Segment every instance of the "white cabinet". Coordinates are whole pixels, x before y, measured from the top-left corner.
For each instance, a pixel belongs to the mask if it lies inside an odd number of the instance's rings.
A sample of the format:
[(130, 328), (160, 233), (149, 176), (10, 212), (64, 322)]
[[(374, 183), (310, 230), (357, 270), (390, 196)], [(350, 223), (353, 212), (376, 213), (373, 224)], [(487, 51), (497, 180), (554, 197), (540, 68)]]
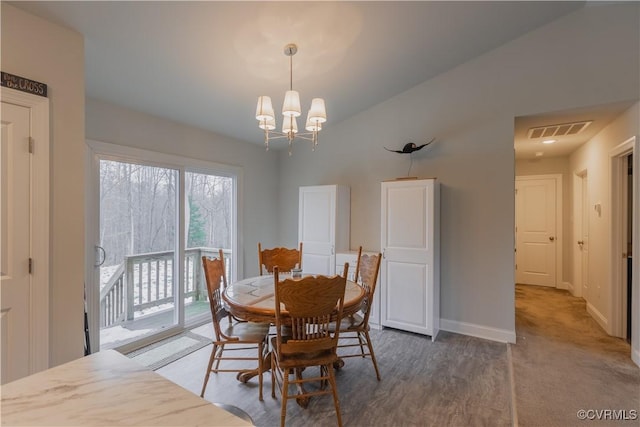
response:
[(382, 183), (381, 192), (381, 247), (384, 255), (381, 264), (381, 324), (386, 326), (431, 336), (434, 341), (439, 330), (439, 190), (439, 183), (434, 179), (402, 180)]
[[(335, 267), (336, 274), (341, 274), (343, 271), (345, 263), (349, 262), (348, 279), (350, 280), (354, 280), (355, 271), (357, 263), (357, 251), (349, 251), (351, 252), (339, 253), (336, 254), (336, 269)], [(377, 329), (380, 329), (380, 274), (378, 277), (369, 319), (370, 326)], [(378, 253), (362, 251), (363, 254), (371, 255), (375, 255)]]
[(336, 252), (349, 250), (350, 240), (350, 192), (349, 187), (334, 185), (325, 185), (321, 186), (307, 186), (299, 188), (299, 217), (298, 221), (299, 231), (298, 238), (303, 244), (303, 251), (302, 266), (304, 273), (329, 275), (335, 273), (335, 256)]

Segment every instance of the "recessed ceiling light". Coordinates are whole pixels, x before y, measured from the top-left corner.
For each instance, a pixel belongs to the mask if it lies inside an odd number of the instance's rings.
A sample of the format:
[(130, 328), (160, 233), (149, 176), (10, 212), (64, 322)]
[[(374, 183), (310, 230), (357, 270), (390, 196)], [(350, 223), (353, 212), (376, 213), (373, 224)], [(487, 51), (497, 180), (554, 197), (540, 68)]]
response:
[(542, 152), (536, 152), (535, 155), (536, 157), (540, 157), (543, 156), (544, 153)]
[(543, 140), (542, 143), (545, 144), (552, 144), (556, 142), (556, 140), (554, 139), (551, 139), (547, 140)]

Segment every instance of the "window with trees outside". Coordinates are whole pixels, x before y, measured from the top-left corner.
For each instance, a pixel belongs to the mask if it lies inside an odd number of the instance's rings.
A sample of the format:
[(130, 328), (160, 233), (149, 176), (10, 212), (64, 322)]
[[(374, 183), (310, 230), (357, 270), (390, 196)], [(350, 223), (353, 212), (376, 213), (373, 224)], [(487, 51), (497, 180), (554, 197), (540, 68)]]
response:
[[(99, 157), (99, 233), (96, 255), (99, 280), (99, 312), (100, 348), (119, 348), (170, 330), (179, 329), (211, 320), (201, 260), (202, 256), (218, 256), (218, 250), (223, 249), (229, 281), (233, 279), (235, 261), (233, 251), (236, 233), (236, 177), (227, 173), (219, 174), (215, 171), (189, 170), (185, 167), (169, 167)], [(184, 224), (184, 233), (178, 233), (180, 224)]]

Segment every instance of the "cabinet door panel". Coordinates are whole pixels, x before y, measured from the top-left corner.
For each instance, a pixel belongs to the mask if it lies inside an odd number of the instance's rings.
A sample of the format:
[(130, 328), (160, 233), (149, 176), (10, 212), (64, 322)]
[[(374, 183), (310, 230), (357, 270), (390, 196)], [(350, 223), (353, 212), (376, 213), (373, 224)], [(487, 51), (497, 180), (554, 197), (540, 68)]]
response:
[(436, 291), (438, 277), (437, 252), (437, 189), (435, 180), (402, 181), (382, 183), (381, 205), (381, 244), (384, 255), (381, 266), (381, 324), (387, 326), (432, 336), (437, 335), (439, 310), (439, 292)]
[(428, 266), (403, 262), (388, 262), (386, 274), (387, 283), (394, 284), (386, 288), (386, 322), (387, 326), (410, 330), (417, 328), (428, 328), (428, 313), (426, 289), (424, 285), (428, 277)]
[(304, 186), (299, 188), (299, 206), (298, 233), (299, 241), (303, 243), (303, 272), (318, 274), (335, 274), (335, 255), (337, 251), (349, 250), (350, 210), (350, 191), (348, 187), (333, 185), (321, 185), (319, 186)]
[(387, 247), (427, 249), (430, 238), (427, 227), (428, 216), (428, 210), (427, 191), (423, 188), (415, 187), (417, 188), (405, 188), (391, 189), (388, 191), (387, 204), (387, 214), (386, 218), (387, 228)]
[(327, 190), (308, 190), (306, 189), (300, 192), (300, 218), (301, 228), (300, 239), (305, 242), (322, 244), (327, 245), (334, 243), (335, 215), (335, 205), (334, 203), (335, 193)]
[(332, 256), (313, 254), (305, 254), (303, 249), (303, 272), (306, 274), (316, 274), (327, 275), (334, 274), (335, 270), (334, 257)]

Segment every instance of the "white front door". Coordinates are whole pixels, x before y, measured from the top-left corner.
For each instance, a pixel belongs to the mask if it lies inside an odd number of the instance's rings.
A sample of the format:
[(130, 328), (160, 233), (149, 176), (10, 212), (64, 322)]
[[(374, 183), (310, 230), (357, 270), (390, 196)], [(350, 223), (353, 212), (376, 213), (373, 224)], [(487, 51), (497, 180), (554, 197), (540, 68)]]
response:
[(0, 273), (1, 292), (0, 329), (0, 338), (1, 383), (5, 383), (30, 374), (30, 304), (31, 280), (29, 269), (30, 257), (30, 159), (29, 148), (30, 126), (30, 108), (2, 102), (1, 117), (2, 117), (0, 163), (1, 202), (0, 219), (1, 226)]
[(558, 240), (556, 224), (556, 180), (552, 178), (534, 179), (522, 179), (516, 178), (516, 283), (556, 287), (556, 248)]

